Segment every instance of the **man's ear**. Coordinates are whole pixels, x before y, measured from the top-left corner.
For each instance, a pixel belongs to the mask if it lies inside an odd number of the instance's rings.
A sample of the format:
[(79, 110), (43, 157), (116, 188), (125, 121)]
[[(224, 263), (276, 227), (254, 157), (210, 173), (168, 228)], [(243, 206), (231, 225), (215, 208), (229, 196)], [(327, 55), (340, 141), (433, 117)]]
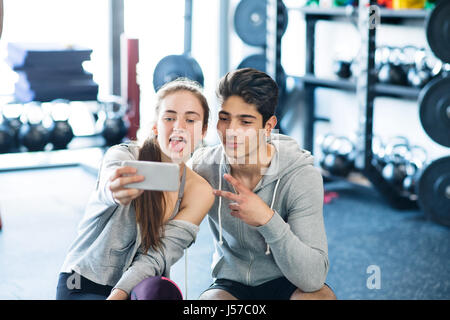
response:
[(277, 123), (277, 119), (275, 115), (273, 115), (267, 120), (264, 128), (268, 137), (270, 136), (272, 130), (276, 127)]

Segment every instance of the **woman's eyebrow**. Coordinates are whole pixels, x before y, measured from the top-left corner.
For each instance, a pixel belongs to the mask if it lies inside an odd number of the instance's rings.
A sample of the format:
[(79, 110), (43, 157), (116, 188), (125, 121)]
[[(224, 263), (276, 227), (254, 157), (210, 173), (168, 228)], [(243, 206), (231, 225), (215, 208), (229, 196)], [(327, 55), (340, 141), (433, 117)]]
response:
[(198, 112), (192, 111), (188, 111), (184, 113), (187, 115), (191, 115), (190, 114), (196, 115), (200, 117), (200, 114)]
[[(195, 115), (199, 117), (201, 117), (199, 113), (194, 111), (189, 111), (185, 112), (185, 115)], [(178, 113), (174, 110), (172, 110), (168, 109), (170, 110), (165, 110), (164, 113), (167, 113), (176, 114)]]

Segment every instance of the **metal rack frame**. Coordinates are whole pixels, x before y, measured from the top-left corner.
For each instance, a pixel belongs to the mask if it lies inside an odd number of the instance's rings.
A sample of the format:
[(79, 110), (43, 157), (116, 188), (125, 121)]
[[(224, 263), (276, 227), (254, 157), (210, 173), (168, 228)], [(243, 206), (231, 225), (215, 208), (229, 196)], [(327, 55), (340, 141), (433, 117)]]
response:
[[(313, 152), (314, 144), (314, 130), (315, 122), (319, 120), (315, 116), (315, 88), (320, 87), (330, 88), (355, 92), (358, 103), (360, 116), (359, 131), (359, 140), (356, 146), (360, 155), (356, 160), (356, 167), (374, 186), (387, 200), (391, 205), (399, 209), (416, 207), (416, 203), (407, 197), (398, 194), (394, 188), (384, 180), (380, 173), (373, 164), (372, 140), (373, 136), (373, 117), (374, 101), (377, 96), (384, 96), (416, 100), (419, 95), (420, 89), (379, 84), (376, 80), (375, 64), (376, 34), (376, 27), (370, 26), (371, 19), (373, 14), (379, 14), (377, 22), (389, 24), (422, 24), (427, 16), (427, 10), (394, 10), (380, 9), (376, 12), (370, 11), (376, 4), (376, 0), (361, 0), (357, 11), (346, 8), (331, 8), (327, 9), (314, 7), (304, 7), (299, 10), (304, 13), (306, 25), (306, 45), (305, 76), (299, 78), (304, 83), (306, 104), (305, 109), (304, 148)], [(315, 76), (315, 41), (316, 25), (319, 20), (332, 20), (353, 19), (357, 19), (361, 37), (361, 47), (359, 65), (361, 72), (356, 78), (356, 83), (346, 80), (321, 79)], [(267, 70), (272, 71), (271, 76), (275, 77), (278, 70), (272, 66), (280, 65), (281, 49), (281, 38), (278, 33), (274, 34), (268, 32), (268, 45), (266, 50), (268, 58), (273, 57), (268, 63)], [(267, 0), (272, 4), (268, 6), (268, 24), (274, 13), (273, 4), (278, 0)]]

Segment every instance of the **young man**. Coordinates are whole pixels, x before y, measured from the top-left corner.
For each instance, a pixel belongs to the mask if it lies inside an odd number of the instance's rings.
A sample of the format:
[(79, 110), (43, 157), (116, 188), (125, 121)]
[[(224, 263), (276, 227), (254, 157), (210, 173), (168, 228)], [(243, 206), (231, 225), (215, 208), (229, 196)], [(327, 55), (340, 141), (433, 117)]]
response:
[(220, 82), (217, 93), (221, 101), (217, 129), (222, 143), (218, 146), (202, 148), (196, 151), (191, 160), (192, 168), (209, 182), (215, 190), (216, 200), (208, 215), (209, 223), (215, 239), (216, 248), (213, 259), (212, 274), (215, 281), (199, 298), (203, 299), (336, 299), (332, 290), (324, 284), (328, 270), (327, 243), (322, 214), (323, 202), (323, 184), (321, 175), (313, 166), (313, 159), (309, 152), (300, 149), (294, 140), (286, 136), (273, 133), (277, 120), (274, 115), (278, 97), (278, 86), (266, 73), (247, 68), (228, 73)]

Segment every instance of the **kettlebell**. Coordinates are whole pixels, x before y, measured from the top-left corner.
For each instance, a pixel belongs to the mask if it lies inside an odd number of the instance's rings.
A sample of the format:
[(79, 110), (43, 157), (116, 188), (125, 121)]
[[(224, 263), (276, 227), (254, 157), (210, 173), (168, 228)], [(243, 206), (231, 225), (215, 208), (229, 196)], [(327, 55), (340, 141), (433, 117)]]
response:
[(353, 170), (354, 166), (354, 157), (355, 147), (349, 138), (342, 136), (338, 136), (331, 140), (330, 141), (330, 145), (326, 147), (323, 158), (321, 162), (321, 166), (331, 174), (337, 176), (346, 177)]
[(110, 146), (120, 143), (127, 134), (129, 127), (125, 121), (122, 117), (117, 117), (115, 118), (110, 118), (105, 120), (103, 127), (102, 135), (105, 139), (107, 145)]
[(345, 79), (347, 79), (351, 77), (352, 75), (351, 67), (352, 63), (351, 61), (339, 60), (335, 60), (333, 64), (334, 73), (340, 78)]
[(5, 153), (10, 152), (13, 146), (14, 140), (14, 132), (4, 121), (0, 123), (0, 153)]
[(19, 104), (7, 104), (3, 106), (2, 114), (3, 112), (3, 122), (5, 126), (12, 130), (14, 135), (10, 151), (13, 152), (19, 149), (20, 145), (19, 138), (19, 132), (22, 125), (22, 121), (20, 119), (23, 109), (23, 105)]
[(71, 141), (73, 139), (74, 135), (71, 125), (69, 123), (69, 112), (70, 114), (69, 105), (70, 101), (58, 99), (53, 101), (52, 105), (51, 116), (52, 120), (52, 124), (49, 130), (50, 131), (50, 135), (49, 139), (53, 146), (53, 149), (58, 150), (67, 148), (67, 146)]
[(25, 123), (21, 128), (19, 135), (19, 139), (22, 145), (26, 147), (28, 151), (42, 151), (45, 147), (49, 141), (49, 133), (47, 129), (40, 123), (35, 124)]
[(386, 165), (385, 158), (385, 146), (381, 137), (374, 135), (372, 139), (372, 155), (373, 153), (372, 161), (372, 165), (380, 171), (381, 171), (384, 166)]
[(41, 108), (40, 110), (40, 105), (36, 105), (32, 103), (33, 104), (29, 104), (26, 110), (26, 121), (21, 127), (19, 133), (19, 140), (22, 145), (25, 146), (28, 151), (42, 151), (49, 142), (49, 131), (43, 126), (42, 122), (43, 116)]
[(69, 120), (57, 120), (54, 121), (50, 130), (50, 135), (49, 139), (53, 146), (53, 149), (57, 150), (59, 149), (63, 149), (67, 148), (67, 146), (71, 141), (73, 139), (74, 135), (72, 128), (68, 121)]
[(103, 122), (101, 134), (104, 138), (107, 146), (110, 146), (121, 143), (125, 136), (127, 135), (129, 127), (129, 123), (124, 118), (124, 113), (125, 107), (116, 102), (108, 102), (104, 104), (104, 108), (105, 118)]
[(403, 189), (409, 194), (416, 194), (416, 186), (419, 175), (420, 170), (422, 170), (425, 166), (428, 158), (426, 150), (423, 147), (416, 145), (410, 147), (409, 152), (409, 157), (406, 169), (407, 176), (403, 179)]
[(382, 170), (382, 174), (383, 178), (394, 186), (400, 189), (402, 188), (403, 181), (407, 175), (407, 167), (408, 163), (406, 157), (409, 150), (409, 145), (407, 144), (400, 143), (392, 146), (392, 148), (387, 155), (388, 159), (386, 164)]
[(400, 63), (401, 61), (401, 52), (399, 48), (394, 48), (390, 50), (390, 54), (387, 62), (383, 62), (378, 72), (378, 79), (380, 83), (388, 84), (401, 85), (407, 85), (407, 76), (404, 69)]
[(421, 49), (416, 51), (414, 65), (409, 68), (407, 75), (408, 83), (412, 86), (417, 88), (421, 88), (425, 86), (431, 79), (433, 77), (432, 70), (427, 63), (427, 58), (425, 50)]

